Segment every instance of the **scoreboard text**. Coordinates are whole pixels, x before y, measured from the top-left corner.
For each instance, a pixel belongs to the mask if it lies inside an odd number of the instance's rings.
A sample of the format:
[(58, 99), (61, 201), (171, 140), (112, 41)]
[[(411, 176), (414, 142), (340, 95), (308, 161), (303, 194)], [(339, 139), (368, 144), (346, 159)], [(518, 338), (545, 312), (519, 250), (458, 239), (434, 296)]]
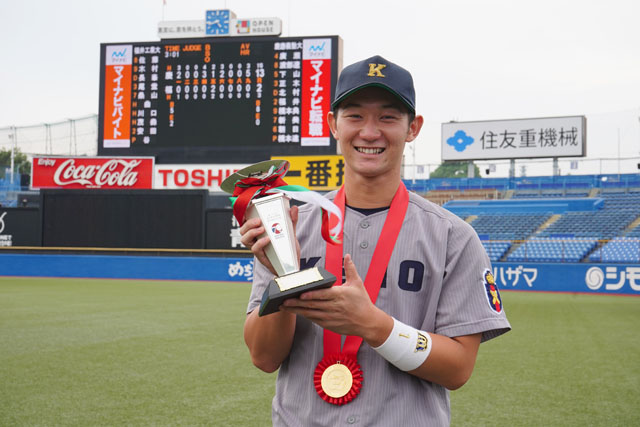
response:
[(249, 163), (268, 159), (275, 155), (328, 155), (336, 153), (336, 146), (326, 122), (340, 64), (340, 39), (336, 36), (301, 38), (276, 38), (266, 37), (215, 39), (209, 38), (101, 45), (101, 66), (99, 140), (98, 154), (112, 156), (154, 156), (157, 163)]

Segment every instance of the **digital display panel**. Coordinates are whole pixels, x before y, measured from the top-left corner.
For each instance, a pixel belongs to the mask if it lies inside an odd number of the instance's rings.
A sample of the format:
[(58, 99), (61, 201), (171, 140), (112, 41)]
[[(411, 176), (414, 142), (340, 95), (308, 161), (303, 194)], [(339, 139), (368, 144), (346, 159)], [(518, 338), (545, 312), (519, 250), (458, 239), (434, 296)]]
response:
[(326, 122), (341, 63), (341, 39), (337, 36), (283, 38), (277, 37), (173, 39), (154, 42), (101, 44), (101, 64), (98, 155), (103, 156), (154, 156), (157, 164), (257, 162), (275, 156), (336, 154), (336, 145)]

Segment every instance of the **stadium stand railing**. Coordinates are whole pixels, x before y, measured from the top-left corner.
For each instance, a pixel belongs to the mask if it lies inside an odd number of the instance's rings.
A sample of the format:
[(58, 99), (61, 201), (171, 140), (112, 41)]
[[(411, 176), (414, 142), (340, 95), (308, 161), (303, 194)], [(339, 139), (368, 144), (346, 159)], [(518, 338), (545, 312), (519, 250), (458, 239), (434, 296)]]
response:
[(496, 188), (488, 188), (486, 189), (477, 189), (455, 190), (431, 190), (426, 193), (424, 197), (436, 204), (441, 205), (451, 200), (478, 200), (476, 199), (488, 200), (499, 199), (500, 194)]
[(439, 178), (408, 180), (403, 180), (409, 190), (425, 195), (429, 191), (442, 190), (495, 189), (500, 192), (508, 190), (528, 190), (533, 191), (554, 190), (565, 195), (568, 192), (594, 188), (605, 189), (621, 189), (626, 190), (634, 188), (640, 188), (640, 174), (597, 174), (591, 175), (542, 176), (532, 177), (494, 178)]

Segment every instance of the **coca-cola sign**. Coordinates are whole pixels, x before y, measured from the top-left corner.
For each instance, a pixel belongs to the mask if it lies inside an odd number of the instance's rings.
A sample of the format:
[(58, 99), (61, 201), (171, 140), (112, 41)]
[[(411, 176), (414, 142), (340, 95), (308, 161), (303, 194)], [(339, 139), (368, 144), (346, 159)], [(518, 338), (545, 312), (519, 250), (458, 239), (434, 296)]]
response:
[(32, 163), (32, 188), (103, 189), (153, 189), (154, 158), (149, 157), (120, 157), (116, 158), (102, 157), (34, 157)]

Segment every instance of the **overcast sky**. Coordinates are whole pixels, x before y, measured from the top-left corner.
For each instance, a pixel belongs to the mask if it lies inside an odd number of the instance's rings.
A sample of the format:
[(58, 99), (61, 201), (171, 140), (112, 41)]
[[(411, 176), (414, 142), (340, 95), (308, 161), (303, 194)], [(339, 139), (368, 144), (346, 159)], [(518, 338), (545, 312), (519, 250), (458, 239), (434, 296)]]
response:
[(0, 4), (1, 75), (0, 82), (0, 127), (46, 123), (98, 113), (99, 44), (106, 42), (132, 42), (157, 40), (157, 23), (162, 20), (202, 20), (207, 9), (229, 8), (240, 18), (277, 16), (283, 20), (283, 36), (338, 35), (343, 39), (343, 65), (377, 54), (404, 66), (413, 73), (417, 91), (417, 111), (425, 116), (426, 126), (417, 143), (417, 163), (440, 163), (440, 123), (452, 120), (465, 121), (576, 115), (587, 115), (588, 152), (590, 157), (617, 157), (619, 129), (621, 156), (639, 156), (640, 149), (640, 0), (411, 0), (389, 1), (367, 0), (312, 1), (302, 0), (165, 0), (128, 0), (92, 1), (84, 0), (3, 0)]

